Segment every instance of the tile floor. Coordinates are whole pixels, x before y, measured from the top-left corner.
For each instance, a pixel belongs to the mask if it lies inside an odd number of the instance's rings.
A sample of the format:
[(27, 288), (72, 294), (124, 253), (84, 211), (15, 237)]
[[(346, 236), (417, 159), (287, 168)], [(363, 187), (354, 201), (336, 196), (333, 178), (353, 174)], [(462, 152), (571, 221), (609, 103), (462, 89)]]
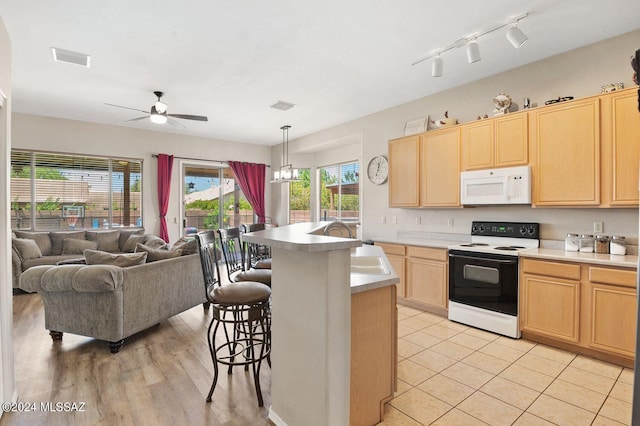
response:
[(398, 380), (398, 389), (393, 399), (386, 404), (384, 425), (569, 425), (630, 425), (633, 382), (633, 370), (520, 339), (516, 340), (452, 322), (442, 317), (399, 305), (398, 314)]

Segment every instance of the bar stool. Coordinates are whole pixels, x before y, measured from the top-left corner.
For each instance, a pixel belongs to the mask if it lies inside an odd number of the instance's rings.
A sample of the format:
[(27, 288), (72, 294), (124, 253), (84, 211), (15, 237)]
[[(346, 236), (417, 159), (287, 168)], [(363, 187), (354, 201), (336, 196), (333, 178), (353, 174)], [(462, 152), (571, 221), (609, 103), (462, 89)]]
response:
[(271, 284), (271, 269), (254, 269), (246, 268), (245, 257), (245, 248), (240, 239), (240, 231), (236, 226), (231, 228), (225, 228), (217, 230), (220, 240), (220, 245), (226, 265), (228, 277), (231, 282), (244, 281), (251, 281), (260, 282), (270, 286)]
[[(232, 374), (233, 366), (243, 366), (246, 372), (251, 365), (259, 407), (264, 406), (259, 379), (260, 369), (263, 358), (269, 359), (271, 344), (270, 317), (270, 301), (271, 289), (263, 283), (247, 281), (221, 285), (215, 245), (215, 233), (211, 231), (197, 233), (196, 238), (202, 267), (206, 296), (212, 307), (212, 317), (207, 334), (209, 348), (214, 368), (214, 378), (206, 401), (211, 402), (218, 377), (219, 364), (228, 365), (228, 374)], [(223, 330), (222, 336), (218, 336), (219, 329)], [(218, 337), (220, 342), (215, 341)]]
[[(246, 245), (247, 263), (248, 268), (259, 269), (271, 269), (272, 264), (271, 259), (271, 251), (269, 246), (255, 243), (243, 242)], [(252, 224), (242, 224), (243, 233), (255, 232), (265, 230), (265, 223), (256, 223)]]

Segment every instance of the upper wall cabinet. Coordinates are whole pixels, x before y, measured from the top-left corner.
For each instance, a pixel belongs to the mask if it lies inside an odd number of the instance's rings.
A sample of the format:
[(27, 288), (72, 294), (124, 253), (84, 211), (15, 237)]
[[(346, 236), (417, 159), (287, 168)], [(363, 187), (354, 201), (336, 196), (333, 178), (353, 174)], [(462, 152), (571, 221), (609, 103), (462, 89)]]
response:
[(599, 206), (600, 199), (600, 99), (595, 97), (558, 104), (554, 106), (535, 109), (530, 112), (530, 142), (533, 180), (532, 205), (537, 206)]
[(640, 113), (638, 109), (638, 98), (637, 87), (627, 90), (607, 94), (602, 96), (602, 189), (602, 206), (621, 207), (634, 207), (638, 205), (638, 187), (640, 152)]
[(456, 126), (426, 133), (421, 136), (420, 161), (420, 191), (421, 207), (460, 207), (460, 128)]
[(495, 167), (507, 167), (528, 164), (528, 116), (526, 112), (520, 112), (469, 123), (461, 126), (462, 150), (462, 170), (468, 170), (485, 169)]
[(420, 135), (413, 135), (389, 141), (388, 147), (389, 171), (389, 207), (418, 207), (420, 202), (419, 197), (419, 186)]

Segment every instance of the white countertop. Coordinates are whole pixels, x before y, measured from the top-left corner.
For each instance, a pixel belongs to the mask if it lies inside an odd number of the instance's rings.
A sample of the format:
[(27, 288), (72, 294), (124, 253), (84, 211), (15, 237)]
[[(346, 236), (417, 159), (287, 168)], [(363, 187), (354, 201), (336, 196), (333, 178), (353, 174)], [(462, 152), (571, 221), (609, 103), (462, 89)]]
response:
[(242, 235), (243, 240), (250, 242), (267, 245), (288, 250), (297, 250), (314, 252), (319, 251), (327, 251), (352, 248), (361, 246), (362, 242), (360, 240), (314, 234), (320, 231), (331, 222), (311, 222), (301, 223), (272, 228), (245, 234)]
[(615, 255), (594, 253), (576, 252), (570, 252), (562, 250), (543, 248), (521, 250), (518, 256), (529, 258), (537, 258), (549, 260), (564, 261), (583, 263), (599, 264), (607, 266), (631, 268), (636, 269), (638, 265), (638, 256), (632, 255)]
[(393, 269), (381, 247), (379, 247), (368, 245), (364, 245), (353, 250), (352, 251), (351, 257), (368, 256), (379, 256), (382, 260), (390, 274), (371, 274), (351, 273), (351, 294), (366, 291), (399, 283), (399, 278)]

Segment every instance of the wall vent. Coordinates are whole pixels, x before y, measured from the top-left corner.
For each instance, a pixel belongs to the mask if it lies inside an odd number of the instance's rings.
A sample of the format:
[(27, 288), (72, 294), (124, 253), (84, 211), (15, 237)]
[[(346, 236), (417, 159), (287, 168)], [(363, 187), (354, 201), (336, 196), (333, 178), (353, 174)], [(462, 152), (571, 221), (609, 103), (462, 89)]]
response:
[(284, 111), (286, 111), (294, 107), (296, 105), (295, 104), (283, 101), (279, 101), (269, 107)]
[(90, 56), (85, 54), (80, 53), (62, 49), (54, 47), (52, 47), (52, 52), (54, 61), (60, 62), (64, 62), (77, 65), (83, 66), (89, 68), (90, 66)]

